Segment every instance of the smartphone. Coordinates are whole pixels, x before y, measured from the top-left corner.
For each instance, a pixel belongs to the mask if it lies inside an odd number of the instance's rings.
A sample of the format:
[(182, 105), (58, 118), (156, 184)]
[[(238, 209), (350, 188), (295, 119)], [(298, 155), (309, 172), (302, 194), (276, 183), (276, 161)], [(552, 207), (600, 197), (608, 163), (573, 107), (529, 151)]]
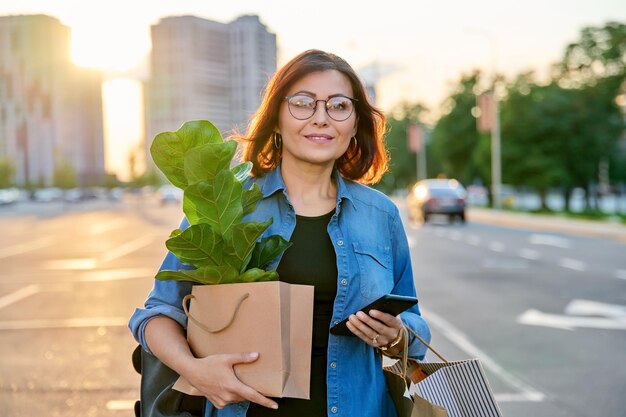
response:
[[(395, 295), (393, 294), (387, 294), (364, 307), (359, 310), (367, 314), (368, 314), (370, 310), (378, 310), (395, 316), (415, 305), (418, 303), (418, 299), (415, 297)], [(330, 328), (330, 333), (334, 335), (355, 336), (346, 326), (348, 320), (347, 318)]]

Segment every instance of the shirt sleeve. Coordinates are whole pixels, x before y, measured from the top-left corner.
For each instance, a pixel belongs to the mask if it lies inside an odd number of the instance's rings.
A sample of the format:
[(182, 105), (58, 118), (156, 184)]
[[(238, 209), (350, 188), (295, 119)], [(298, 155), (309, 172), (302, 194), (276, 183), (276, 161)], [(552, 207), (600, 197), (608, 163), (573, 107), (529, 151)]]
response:
[[(155, 279), (153, 288), (144, 304), (144, 308), (137, 308), (134, 312), (129, 321), (129, 327), (135, 339), (146, 351), (150, 352), (146, 342), (144, 333), (147, 323), (155, 317), (162, 315), (169, 317), (179, 323), (185, 329), (187, 325), (187, 318), (182, 308), (182, 298), (191, 292), (192, 283), (187, 281), (163, 280), (159, 280)], [(183, 263), (172, 253), (168, 252), (163, 261), (159, 270), (172, 270), (193, 269), (193, 267)], [(179, 229), (183, 230), (190, 224), (184, 218)]]
[[(393, 218), (392, 231), (395, 286), (393, 292), (397, 294), (411, 295), (415, 294), (417, 297), (414, 281), (409, 248), (407, 237), (398, 212), (396, 211)], [(420, 335), (421, 338), (430, 343), (431, 335), (430, 330), (426, 322), (422, 317), (418, 304), (400, 314), (400, 316), (404, 324)], [(422, 360), (425, 356), (427, 347), (418, 340), (413, 335), (409, 334), (409, 349), (408, 356)]]

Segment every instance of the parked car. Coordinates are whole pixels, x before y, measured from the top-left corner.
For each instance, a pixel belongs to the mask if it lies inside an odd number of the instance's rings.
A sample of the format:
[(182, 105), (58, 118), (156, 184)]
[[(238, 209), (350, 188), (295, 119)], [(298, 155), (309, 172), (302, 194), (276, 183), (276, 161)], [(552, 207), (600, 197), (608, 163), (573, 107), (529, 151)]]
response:
[(420, 221), (427, 222), (432, 215), (437, 214), (446, 215), (450, 221), (458, 218), (461, 222), (465, 222), (465, 210), (467, 193), (464, 187), (455, 179), (428, 179), (417, 182), (412, 188), (407, 197), (407, 203), (410, 219), (414, 221)]
[(183, 191), (175, 186), (167, 184), (168, 185), (163, 185), (159, 188), (157, 193), (160, 204), (164, 205), (168, 203), (181, 203), (183, 196)]

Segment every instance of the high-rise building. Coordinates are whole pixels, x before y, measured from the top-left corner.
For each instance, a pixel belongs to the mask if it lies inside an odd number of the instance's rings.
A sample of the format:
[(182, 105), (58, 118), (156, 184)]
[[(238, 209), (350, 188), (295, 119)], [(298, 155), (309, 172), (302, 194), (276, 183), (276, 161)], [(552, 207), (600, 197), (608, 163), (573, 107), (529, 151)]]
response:
[(0, 158), (8, 158), (14, 165), (16, 172), (15, 181), (17, 185), (47, 186), (54, 185), (54, 172), (70, 164), (80, 185), (89, 185), (101, 182), (105, 177), (101, 89), (100, 75), (94, 71), (75, 67), (70, 60), (70, 30), (55, 18), (43, 15), (28, 15), (24, 16), (0, 16)]
[(276, 69), (276, 36), (268, 31), (257, 16), (243, 16), (228, 24), (208, 20), (193, 16), (166, 17), (151, 28), (152, 46), (150, 78), (146, 85), (146, 143), (147, 147), (158, 132), (176, 130), (184, 121), (202, 119), (211, 120), (224, 134), (234, 129), (244, 130), (251, 115), (259, 106), (264, 86), (271, 75)]

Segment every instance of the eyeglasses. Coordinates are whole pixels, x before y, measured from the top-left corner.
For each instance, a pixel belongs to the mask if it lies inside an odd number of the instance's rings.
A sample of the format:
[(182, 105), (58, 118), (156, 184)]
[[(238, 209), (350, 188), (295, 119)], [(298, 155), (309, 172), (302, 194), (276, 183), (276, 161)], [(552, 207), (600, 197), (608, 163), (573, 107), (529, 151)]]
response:
[(351, 116), (354, 110), (354, 102), (359, 100), (344, 96), (335, 96), (325, 100), (318, 100), (306, 95), (291, 95), (284, 98), (288, 103), (288, 108), (291, 115), (298, 120), (304, 120), (308, 119), (314, 115), (316, 111), (318, 102), (324, 102), (325, 106), (326, 112), (330, 118), (336, 121), (345, 121)]

